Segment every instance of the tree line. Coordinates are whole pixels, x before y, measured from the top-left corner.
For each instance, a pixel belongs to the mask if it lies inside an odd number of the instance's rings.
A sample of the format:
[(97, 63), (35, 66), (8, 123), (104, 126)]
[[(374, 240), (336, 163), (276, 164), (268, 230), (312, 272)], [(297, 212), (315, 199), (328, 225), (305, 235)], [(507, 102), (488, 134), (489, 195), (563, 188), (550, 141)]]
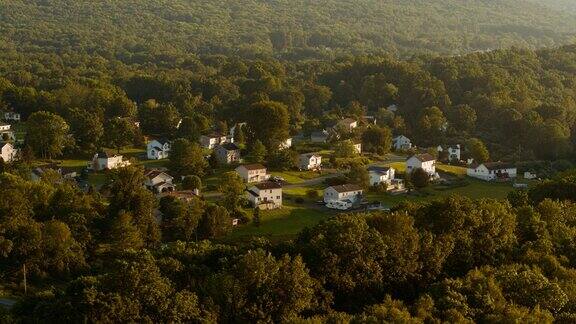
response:
[[(0, 314), (3, 321), (90, 322), (239, 322), (358, 322), (375, 321), (422, 323), (459, 322), (571, 322), (576, 315), (575, 276), (576, 253), (574, 249), (575, 179), (573, 170), (526, 191), (512, 192), (507, 200), (480, 199), (476, 200), (456, 196), (421, 204), (405, 203), (389, 212), (358, 213), (335, 216), (303, 231), (292, 241), (273, 243), (261, 238), (234, 244), (205, 240), (225, 236), (230, 220), (227, 202), (211, 206), (198, 199), (187, 201), (164, 199), (159, 204), (141, 185), (141, 173), (136, 168), (126, 168), (110, 175), (107, 203), (97, 193), (85, 193), (54, 175), (36, 183), (24, 180), (13, 170), (0, 176), (0, 266), (3, 285), (21, 291), (25, 265), (29, 289), (12, 311)], [(163, 211), (164, 219), (159, 223), (152, 211), (157, 207)]]
[[(22, 70), (6, 74), (0, 81), (0, 108), (18, 112), (31, 121), (27, 141), (31, 152), (42, 158), (92, 153), (102, 147), (117, 148), (143, 144), (143, 135), (196, 142), (200, 135), (216, 131), (225, 133), (237, 123), (247, 123), (242, 136), (249, 148), (264, 146), (272, 154), (283, 140), (299, 134), (309, 136), (312, 132), (331, 128), (341, 119), (347, 117), (360, 121), (364, 126), (342, 138), (363, 142), (368, 151), (383, 154), (383, 144), (389, 136), (406, 135), (418, 146), (425, 147), (443, 144), (466, 144), (469, 138), (475, 138), (485, 144), (493, 160), (525, 161), (570, 159), (573, 155), (576, 102), (574, 62), (576, 47), (568, 47), (536, 51), (513, 49), (451, 57), (420, 57), (401, 61), (387, 56), (362, 56), (343, 58), (328, 62), (309, 62), (293, 63), (264, 58), (255, 60), (221, 56), (201, 56), (191, 69), (151, 67), (128, 73), (123, 65), (117, 66), (118, 72), (100, 71), (100, 77), (70, 74), (62, 79)], [(53, 130), (38, 124), (47, 119), (59, 125), (60, 136), (44, 138), (43, 134), (51, 134)], [(367, 115), (376, 119), (376, 125), (362, 122)], [(88, 70), (79, 73), (93, 73)]]

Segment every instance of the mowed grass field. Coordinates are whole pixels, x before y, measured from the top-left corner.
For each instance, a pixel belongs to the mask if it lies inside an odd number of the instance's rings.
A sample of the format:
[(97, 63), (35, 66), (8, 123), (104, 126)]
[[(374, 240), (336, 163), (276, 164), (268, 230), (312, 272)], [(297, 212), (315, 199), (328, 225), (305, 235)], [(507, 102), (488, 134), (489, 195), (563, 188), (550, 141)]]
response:
[(364, 197), (369, 201), (378, 201), (390, 207), (393, 207), (403, 202), (426, 202), (444, 198), (455, 195), (458, 195), (475, 199), (489, 198), (498, 199), (505, 199), (510, 192), (514, 190), (512, 183), (490, 183), (469, 178), (465, 180), (466, 185), (459, 187), (449, 188), (438, 185), (433, 185), (425, 189), (419, 194), (413, 194), (394, 196), (383, 193), (376, 193), (370, 192)]
[(258, 227), (251, 223), (237, 227), (226, 239), (233, 240), (239, 240), (246, 239), (250, 237), (265, 237), (273, 241), (277, 241), (294, 238), (299, 233), (306, 227), (312, 227), (321, 221), (327, 219), (332, 214), (303, 206), (286, 205), (281, 209), (266, 211), (261, 211), (260, 215), (261, 219), (261, 223)]

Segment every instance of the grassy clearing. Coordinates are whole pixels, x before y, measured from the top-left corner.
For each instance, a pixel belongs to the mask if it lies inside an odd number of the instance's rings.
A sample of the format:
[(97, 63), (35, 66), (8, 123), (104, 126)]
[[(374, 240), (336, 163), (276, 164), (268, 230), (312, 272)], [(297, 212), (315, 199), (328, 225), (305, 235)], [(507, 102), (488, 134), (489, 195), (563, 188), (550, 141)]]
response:
[(248, 224), (240, 226), (233, 231), (228, 238), (234, 240), (254, 236), (266, 237), (272, 240), (286, 239), (294, 237), (306, 227), (311, 227), (330, 216), (318, 210), (292, 206), (285, 206), (281, 209), (261, 212), (261, 224), (258, 228), (252, 224)]
[(308, 180), (314, 179), (326, 174), (326, 172), (321, 173), (309, 171), (284, 171), (282, 172), (271, 172), (271, 175), (281, 177), (289, 183), (292, 184), (298, 184)]
[(438, 163), (436, 167), (438, 171), (440, 171), (460, 176), (466, 176), (467, 172), (467, 170), (465, 167), (449, 165), (440, 163)]
[(434, 185), (424, 190), (421, 196), (415, 195), (407, 195), (393, 196), (381, 193), (368, 193), (365, 198), (371, 201), (379, 201), (389, 206), (395, 206), (405, 201), (416, 202), (423, 202), (435, 200), (455, 195), (465, 196), (474, 199), (489, 198), (500, 199), (504, 199), (507, 197), (508, 193), (514, 190), (511, 183), (491, 183), (473, 179), (466, 179), (467, 185), (461, 187), (451, 188), (446, 188), (439, 185)]

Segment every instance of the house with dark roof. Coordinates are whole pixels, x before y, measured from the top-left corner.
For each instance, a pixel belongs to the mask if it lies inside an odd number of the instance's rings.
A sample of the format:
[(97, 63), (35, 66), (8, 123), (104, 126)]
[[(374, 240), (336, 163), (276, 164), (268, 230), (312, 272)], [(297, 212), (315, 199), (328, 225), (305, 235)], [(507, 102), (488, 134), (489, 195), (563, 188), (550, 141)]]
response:
[(406, 173), (409, 174), (413, 172), (417, 169), (421, 169), (428, 173), (432, 177), (437, 177), (436, 168), (436, 158), (430, 154), (425, 153), (421, 154), (414, 155), (407, 159), (406, 164)]
[(253, 183), (262, 182), (267, 180), (271, 177), (267, 172), (266, 167), (260, 164), (251, 164), (247, 165), (242, 165), (236, 168), (235, 170), (246, 183)]
[(370, 186), (375, 186), (383, 184), (390, 184), (395, 178), (395, 169), (391, 167), (370, 166), (368, 169), (370, 181)]
[(154, 139), (147, 144), (147, 158), (150, 160), (155, 160), (168, 159), (171, 148), (170, 142), (166, 139)]
[(513, 165), (509, 163), (501, 162), (485, 162), (487, 163), (478, 164), (474, 163), (467, 167), (467, 175), (471, 177), (486, 181), (509, 181), (517, 177), (517, 168)]
[(219, 163), (224, 164), (240, 163), (241, 159), (240, 148), (236, 144), (232, 143), (226, 143), (221, 145), (216, 146), (215, 150), (216, 158)]
[(168, 174), (164, 172), (159, 170), (152, 169), (146, 171), (145, 174), (146, 180), (145, 178), (144, 186), (149, 190), (157, 194), (175, 191), (176, 187), (173, 182), (174, 178)]
[(283, 203), (282, 190), (282, 186), (277, 183), (269, 181), (258, 183), (248, 188), (246, 196), (249, 201), (254, 208), (258, 208), (266, 210), (281, 208)]

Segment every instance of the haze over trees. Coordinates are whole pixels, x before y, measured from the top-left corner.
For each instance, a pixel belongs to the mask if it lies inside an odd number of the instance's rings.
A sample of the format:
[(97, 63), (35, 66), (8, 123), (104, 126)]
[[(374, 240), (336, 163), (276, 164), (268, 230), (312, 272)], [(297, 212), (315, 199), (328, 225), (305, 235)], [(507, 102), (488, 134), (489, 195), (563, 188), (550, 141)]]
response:
[[(576, 45), (569, 45), (576, 33), (576, 6), (569, 0), (432, 1), (326, 0), (128, 0), (124, 1), (10, 0), (0, 2), (0, 109), (21, 112), (26, 128), (21, 161), (0, 164), (0, 297), (7, 290), (19, 292), (19, 301), (9, 313), (0, 306), (0, 322), (159, 322), (191, 322), (438, 323), (442, 322), (569, 323), (576, 320), (576, 173), (570, 169), (523, 191), (513, 191), (507, 199), (472, 199), (456, 196), (416, 203), (403, 202), (388, 212), (364, 212), (334, 215), (281, 241), (262, 238), (234, 239), (233, 220), (258, 228), (270, 214), (246, 208), (244, 181), (234, 172), (224, 172), (213, 178), (218, 162), (197, 144), (200, 135), (216, 132), (227, 134), (237, 124), (236, 137), (248, 162), (265, 163), (270, 170), (293, 170), (300, 151), (278, 148), (287, 138), (331, 128), (345, 117), (363, 121), (361, 126), (329, 141), (333, 157), (358, 159), (354, 144), (361, 143), (365, 152), (381, 155), (389, 152), (393, 136), (408, 135), (418, 147), (461, 142), (476, 161), (542, 161), (548, 165), (571, 164), (576, 152)], [(41, 160), (90, 157), (101, 148), (143, 147), (144, 136), (167, 139), (173, 145), (166, 165), (184, 190), (215, 188), (222, 196), (181, 200), (170, 196), (158, 199), (145, 186), (144, 169), (138, 165), (101, 173), (102, 190), (82, 189), (49, 170), (40, 181), (30, 181), (30, 170)], [(370, 178), (365, 164), (351, 162), (339, 180), (370, 188)], [(430, 176), (418, 168), (407, 182), (418, 189), (429, 186)], [(316, 186), (305, 194), (310, 200), (319, 200)]]
[(74, 1), (70, 0), (42, 1), (9, 1), (0, 3), (0, 34), (2, 38), (2, 56), (15, 58), (19, 55), (51, 57), (52, 53), (63, 51), (74, 57), (85, 53), (132, 64), (161, 60), (170, 63), (191, 53), (204, 54), (231, 54), (243, 56), (252, 56), (264, 53), (284, 55), (289, 58), (329, 58), (346, 53), (362, 54), (384, 51), (404, 56), (420, 53), (434, 53), (453, 54), (512, 46), (535, 47), (561, 45), (573, 40), (575, 33), (572, 26), (576, 25), (576, 10), (569, 0), (508, 0), (496, 1), (438, 0), (430, 1), (324, 0), (318, 1), (290, 0), (274, 1), (240, 0), (213, 1), (209, 0), (141, 1)]

